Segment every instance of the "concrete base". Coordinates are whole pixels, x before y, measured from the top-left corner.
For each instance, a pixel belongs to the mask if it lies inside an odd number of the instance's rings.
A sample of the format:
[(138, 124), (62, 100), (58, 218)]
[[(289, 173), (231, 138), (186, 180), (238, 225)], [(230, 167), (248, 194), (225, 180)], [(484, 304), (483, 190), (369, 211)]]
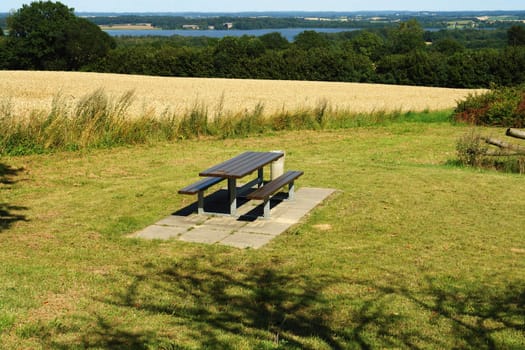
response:
[(300, 188), (295, 194), (295, 199), (291, 201), (271, 200), (271, 219), (262, 219), (262, 202), (248, 201), (238, 208), (238, 212), (242, 216), (238, 217), (200, 215), (193, 213), (191, 208), (186, 208), (161, 220), (155, 224), (131, 235), (132, 238), (168, 240), (172, 239), (190, 242), (208, 244), (221, 244), (239, 248), (248, 248), (257, 249), (263, 246), (276, 236), (284, 232), (293, 225), (297, 223), (308, 213), (328, 197), (336, 191), (332, 189), (310, 188)]

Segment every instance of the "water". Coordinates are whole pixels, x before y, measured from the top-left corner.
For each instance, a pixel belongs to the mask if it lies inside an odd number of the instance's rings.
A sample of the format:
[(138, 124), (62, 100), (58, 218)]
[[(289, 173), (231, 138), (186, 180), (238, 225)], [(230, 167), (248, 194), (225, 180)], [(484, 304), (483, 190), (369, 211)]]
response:
[(294, 40), (295, 36), (307, 30), (312, 30), (321, 33), (334, 33), (359, 30), (359, 28), (288, 28), (284, 29), (268, 29), (246, 30), (230, 29), (232, 30), (105, 30), (110, 36), (171, 36), (175, 35), (196, 37), (201, 36), (216, 38), (222, 38), (226, 36), (232, 36), (239, 37), (244, 35), (255, 36), (261, 36), (269, 33), (278, 32), (290, 42)]

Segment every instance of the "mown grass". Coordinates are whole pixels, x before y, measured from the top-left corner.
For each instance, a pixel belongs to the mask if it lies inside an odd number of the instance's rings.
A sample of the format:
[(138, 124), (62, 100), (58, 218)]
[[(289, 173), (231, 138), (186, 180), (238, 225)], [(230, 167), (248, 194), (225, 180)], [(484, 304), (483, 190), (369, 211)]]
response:
[[(15, 348), (255, 349), (458, 348), (466, 349), (525, 348), (525, 247), (521, 227), (525, 227), (525, 201), (518, 191), (523, 187), (523, 176), (451, 166), (450, 160), (455, 158), (455, 142), (468, 128), (443, 122), (427, 123), (406, 121), (333, 130), (276, 131), (256, 137), (236, 139), (199, 139), (152, 143), (141, 146), (24, 156), (6, 156), (1, 159), (2, 224), (0, 234), (0, 347)], [(197, 178), (198, 171), (246, 150), (266, 150), (281, 149), (287, 151), (286, 168), (306, 171), (298, 186), (337, 188), (339, 192), (300, 223), (258, 251), (177, 242), (141, 241), (125, 237), (188, 204), (195, 199), (176, 195), (177, 190)]]

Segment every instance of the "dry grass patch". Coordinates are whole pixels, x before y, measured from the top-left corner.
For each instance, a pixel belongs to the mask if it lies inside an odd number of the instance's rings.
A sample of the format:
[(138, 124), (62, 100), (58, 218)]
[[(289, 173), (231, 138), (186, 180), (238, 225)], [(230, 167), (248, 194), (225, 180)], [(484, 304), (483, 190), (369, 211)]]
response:
[(314, 228), (320, 231), (328, 231), (332, 230), (332, 225), (330, 224), (318, 224), (313, 226)]

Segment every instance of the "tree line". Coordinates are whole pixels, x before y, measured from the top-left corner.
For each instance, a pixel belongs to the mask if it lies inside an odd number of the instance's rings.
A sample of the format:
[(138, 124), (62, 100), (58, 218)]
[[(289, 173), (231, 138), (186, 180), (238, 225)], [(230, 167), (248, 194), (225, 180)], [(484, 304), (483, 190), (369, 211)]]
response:
[[(261, 36), (226, 37), (221, 39), (148, 38), (117, 38), (118, 46), (104, 57), (84, 68), (100, 72), (170, 76), (268, 79), (361, 82), (470, 88), (496, 85), (507, 86), (525, 83), (525, 28), (516, 26), (504, 32), (496, 31), (486, 34), (481, 31), (472, 31), (462, 39), (460, 31), (425, 32), (417, 21), (409, 20), (393, 28), (328, 34), (306, 31), (299, 34), (291, 44), (280, 33), (272, 33)], [(468, 46), (474, 41), (473, 47)]]
[(225, 37), (221, 39), (201, 38), (111, 38), (92, 22), (75, 16), (73, 10), (61, 4), (48, 1), (25, 5), (7, 19), (9, 34), (0, 39), (0, 69), (43, 69), (78, 70), (130, 74), (191, 77), (206, 77), (361, 82), (451, 87), (467, 87), (512, 86), (525, 82), (525, 28), (517, 25), (502, 31), (450, 31), (426, 32), (417, 20), (411, 19), (393, 27), (327, 34), (307, 30), (297, 36), (293, 42), (288, 42), (279, 32), (261, 36)]

